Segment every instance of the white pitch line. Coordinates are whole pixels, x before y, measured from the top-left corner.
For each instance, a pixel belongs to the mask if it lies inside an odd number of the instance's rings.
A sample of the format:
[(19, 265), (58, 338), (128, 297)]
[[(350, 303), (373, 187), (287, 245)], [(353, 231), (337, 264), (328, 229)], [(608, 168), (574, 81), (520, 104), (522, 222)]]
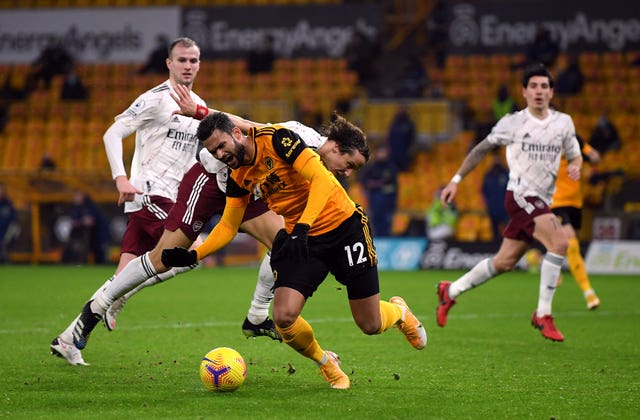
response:
[[(166, 323), (140, 324), (121, 327), (120, 330), (125, 331), (175, 329), (191, 329), (200, 328), (231, 327), (242, 324), (241, 321), (210, 321), (200, 322)], [(584, 311), (554, 312), (554, 316), (558, 319), (567, 318), (582, 318), (590, 316), (600, 317), (619, 316), (640, 316), (640, 311), (627, 311), (629, 312), (610, 311), (598, 309), (595, 313), (585, 310)], [(529, 313), (517, 312), (519, 313), (475, 313), (456, 315), (455, 314), (449, 315), (448, 319), (481, 319), (485, 318), (489, 319), (526, 318), (530, 317)], [(32, 328), (20, 328), (12, 329), (8, 328), (0, 329), (0, 335), (25, 334), (38, 333), (47, 333), (56, 334), (54, 328), (38, 327)], [(306, 319), (312, 324), (341, 323), (339, 324), (355, 322), (349, 317), (347, 318), (316, 318)], [(417, 317), (425, 322), (427, 320), (435, 322), (435, 315), (418, 314)], [(100, 325), (95, 328), (102, 328)]]

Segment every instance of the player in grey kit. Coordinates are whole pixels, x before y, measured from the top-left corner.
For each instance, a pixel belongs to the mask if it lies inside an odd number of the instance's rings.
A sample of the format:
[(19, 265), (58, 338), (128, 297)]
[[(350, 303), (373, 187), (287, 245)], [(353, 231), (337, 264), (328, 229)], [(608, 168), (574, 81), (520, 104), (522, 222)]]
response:
[(471, 150), (450, 182), (441, 193), (442, 203), (450, 203), (456, 195), (458, 183), (471, 171), (490, 150), (500, 146), (506, 146), (506, 155), (510, 173), (505, 201), (505, 206), (510, 219), (503, 233), (503, 241), (497, 254), (480, 262), (468, 272), (453, 283), (445, 281), (439, 283), (437, 289), (439, 304), (436, 311), (438, 324), (442, 327), (446, 325), (448, 313), (459, 295), (482, 284), (501, 273), (512, 270), (534, 239), (542, 243), (547, 251), (541, 265), (538, 305), (532, 316), (531, 323), (544, 337), (554, 341), (563, 341), (564, 337), (555, 325), (551, 309), (552, 301), (568, 245), (568, 240), (559, 222), (549, 208), (554, 190), (561, 158), (564, 153), (568, 163), (567, 171), (571, 179), (578, 180), (581, 172), (582, 158), (571, 116), (549, 108), (550, 101), (553, 96), (553, 78), (543, 65), (535, 65), (525, 69), (522, 81), (522, 92), (528, 106), (524, 109), (505, 116), (497, 122), (489, 135)]
[[(115, 117), (115, 121), (105, 133), (103, 138), (113, 177), (119, 194), (118, 205), (124, 205), (128, 221), (121, 245), (121, 254), (116, 274), (135, 258), (153, 248), (163, 231), (164, 222), (175, 201), (179, 185), (185, 173), (194, 165), (198, 141), (196, 134), (198, 122), (191, 118), (173, 114), (176, 106), (171, 94), (177, 86), (184, 86), (193, 100), (202, 106), (206, 106), (203, 100), (191, 90), (200, 67), (200, 50), (194, 41), (188, 38), (178, 38), (171, 43), (166, 61), (169, 74), (169, 79), (139, 96), (126, 111)], [(72, 364), (85, 364), (81, 354), (77, 347), (73, 333), (83, 325), (79, 315), (50, 345), (52, 353), (62, 357)], [(131, 173), (129, 179), (124, 166), (122, 140), (135, 132), (135, 150), (131, 165)], [(96, 294), (111, 282), (109, 278)]]

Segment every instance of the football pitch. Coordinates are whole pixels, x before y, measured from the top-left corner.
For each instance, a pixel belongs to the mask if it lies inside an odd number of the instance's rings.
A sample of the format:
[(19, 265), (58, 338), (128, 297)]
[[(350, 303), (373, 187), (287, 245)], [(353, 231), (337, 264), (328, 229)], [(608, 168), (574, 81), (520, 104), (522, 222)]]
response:
[[(523, 419), (638, 419), (640, 413), (640, 278), (629, 276), (592, 276), (592, 282), (603, 304), (597, 311), (588, 312), (580, 291), (568, 273), (557, 291), (553, 307), (557, 326), (565, 334), (565, 343), (555, 343), (544, 339), (529, 323), (538, 296), (538, 276), (521, 272), (505, 274), (460, 297), (445, 329), (437, 327), (433, 313), (437, 302), (434, 285), (441, 279), (456, 279), (460, 271), (381, 272), (381, 297), (403, 296), (427, 329), (429, 341), (425, 350), (415, 351), (395, 328), (379, 336), (365, 336), (355, 326), (348, 307), (345, 289), (329, 277), (306, 305), (303, 315), (312, 325), (321, 346), (340, 355), (343, 369), (351, 378), (352, 386), (347, 390), (331, 390), (314, 364), (283, 344), (266, 338), (246, 339), (240, 329), (252, 296), (258, 268), (220, 268), (196, 270), (144, 291), (127, 302), (112, 333), (99, 324), (82, 355), (91, 366), (73, 366), (49, 354), (49, 342), (68, 325), (94, 290), (111, 275), (115, 267), (31, 266), (0, 266), (0, 395), (0, 417), (29, 418), (121, 418), (382, 419)], [(235, 393), (212, 393), (205, 390), (198, 376), (199, 361), (210, 349), (220, 346), (232, 347), (242, 353), (248, 368), (246, 383)]]

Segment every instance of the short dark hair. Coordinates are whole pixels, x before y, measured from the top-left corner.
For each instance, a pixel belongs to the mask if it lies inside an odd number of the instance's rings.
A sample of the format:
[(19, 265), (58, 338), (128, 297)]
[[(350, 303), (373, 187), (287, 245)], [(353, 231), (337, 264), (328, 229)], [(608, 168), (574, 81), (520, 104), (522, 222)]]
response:
[(370, 157), (370, 151), (365, 134), (361, 129), (334, 111), (331, 116), (329, 125), (321, 130), (327, 136), (328, 140), (332, 140), (336, 142), (341, 153), (347, 153), (351, 154), (355, 151), (361, 152), (367, 162)]
[(522, 86), (526, 88), (528, 85), (530, 78), (534, 76), (540, 76), (548, 78), (550, 87), (553, 88), (554, 86), (554, 81), (552, 76), (548, 69), (541, 62), (536, 64), (532, 64), (528, 66), (524, 69), (522, 80)]
[(175, 47), (175, 46), (179, 45), (186, 48), (192, 47), (196, 47), (199, 51), (199, 47), (195, 41), (187, 37), (180, 37), (171, 42), (171, 43), (168, 48), (168, 56), (170, 59), (172, 51)]
[(203, 142), (210, 137), (215, 130), (218, 129), (230, 135), (235, 127), (228, 115), (223, 112), (213, 112), (205, 117), (199, 124), (196, 135), (200, 142)]

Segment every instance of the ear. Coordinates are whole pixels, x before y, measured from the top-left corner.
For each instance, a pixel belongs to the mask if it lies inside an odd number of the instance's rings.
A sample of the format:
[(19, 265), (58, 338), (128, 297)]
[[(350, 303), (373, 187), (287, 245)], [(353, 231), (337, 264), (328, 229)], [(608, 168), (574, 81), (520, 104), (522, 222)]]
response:
[(236, 140), (243, 137), (244, 135), (244, 134), (240, 128), (236, 126), (234, 126), (234, 127), (232, 130), (233, 136)]

